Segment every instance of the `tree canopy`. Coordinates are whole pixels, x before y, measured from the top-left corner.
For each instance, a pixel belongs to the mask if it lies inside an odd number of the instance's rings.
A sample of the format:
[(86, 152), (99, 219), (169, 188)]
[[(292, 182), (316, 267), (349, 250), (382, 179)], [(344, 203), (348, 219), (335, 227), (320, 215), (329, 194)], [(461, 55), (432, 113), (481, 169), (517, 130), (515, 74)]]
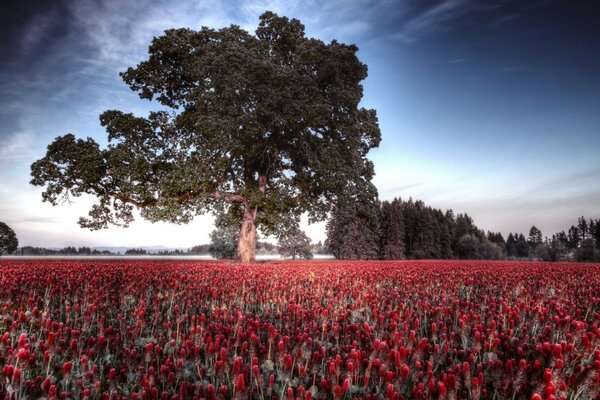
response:
[(15, 233), (13, 229), (3, 222), (0, 222), (0, 255), (13, 253), (17, 250), (19, 242)]
[(229, 259), (234, 258), (236, 251), (239, 230), (231, 226), (227, 226), (223, 227), (218, 227), (209, 234), (210, 242), (208, 251), (211, 256), (218, 259)]
[(282, 257), (290, 257), (295, 260), (296, 258), (305, 259), (312, 259), (313, 257), (310, 238), (306, 234), (305, 232), (297, 228), (292, 228), (280, 235), (278, 242), (279, 252)]
[(32, 164), (32, 184), (45, 187), (42, 199), (55, 205), (71, 196), (89, 194), (98, 198), (87, 218), (80, 218), (80, 226), (92, 229), (104, 228), (111, 224), (127, 225), (134, 219), (133, 208), (140, 208), (142, 217), (152, 221), (189, 222), (194, 216), (208, 211), (236, 219), (240, 226), (238, 254), (242, 261), (254, 260), (257, 225), (268, 234), (277, 232), (281, 226), (297, 223), (300, 214), (307, 211), (312, 221), (324, 219), (340, 195), (360, 192), (372, 179), (374, 168), (365, 155), (380, 143), (380, 133), (375, 111), (358, 107), (364, 91), (361, 82), (367, 75), (367, 67), (357, 59), (357, 47), (333, 41), (328, 44), (306, 36), (300, 21), (265, 12), (254, 36), (234, 25), (217, 30), (205, 27), (197, 31), (189, 29), (171, 29), (151, 42), (148, 59), (121, 74), (124, 81), (143, 99), (157, 100), (163, 108), (144, 117), (110, 109), (99, 116), (108, 134), (109, 147), (103, 148), (91, 138), (79, 139), (71, 134), (56, 138), (48, 147), (46, 156)]

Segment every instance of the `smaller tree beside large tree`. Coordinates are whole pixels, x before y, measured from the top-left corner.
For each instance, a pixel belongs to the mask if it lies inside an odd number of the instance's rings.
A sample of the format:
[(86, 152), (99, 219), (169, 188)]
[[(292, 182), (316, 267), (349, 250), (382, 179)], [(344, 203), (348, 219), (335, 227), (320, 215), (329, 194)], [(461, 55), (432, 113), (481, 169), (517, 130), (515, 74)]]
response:
[(17, 250), (19, 242), (15, 233), (13, 229), (3, 222), (0, 222), (0, 255), (13, 253)]
[(280, 255), (283, 257), (290, 257), (293, 259), (299, 258), (304, 259), (312, 259), (313, 257), (310, 238), (309, 238), (304, 231), (296, 228), (292, 228), (279, 237), (279, 241), (278, 243)]
[(210, 242), (208, 251), (213, 258), (222, 259), (233, 259), (236, 254), (237, 245), (239, 230), (237, 227), (229, 225), (230, 226), (219, 226), (209, 234)]
[(355, 193), (339, 198), (327, 224), (326, 230), (327, 234), (326, 245), (337, 259), (379, 259), (379, 245), (380, 238), (379, 219), (379, 213), (380, 205), (374, 185), (368, 183)]

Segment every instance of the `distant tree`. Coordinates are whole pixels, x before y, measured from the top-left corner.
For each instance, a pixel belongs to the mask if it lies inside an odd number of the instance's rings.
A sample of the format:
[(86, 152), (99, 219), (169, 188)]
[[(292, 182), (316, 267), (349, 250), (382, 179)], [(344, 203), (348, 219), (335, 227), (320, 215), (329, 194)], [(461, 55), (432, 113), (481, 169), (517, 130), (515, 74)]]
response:
[(567, 246), (569, 250), (574, 250), (578, 248), (581, 243), (581, 236), (578, 227), (572, 225), (569, 229), (567, 235)]
[(68, 246), (59, 251), (59, 253), (67, 255), (77, 255), (78, 253), (78, 249), (73, 246)]
[(148, 254), (146, 250), (141, 248), (135, 248), (131, 249), (127, 249), (125, 253), (125, 255), (146, 255)]
[(194, 246), (189, 250), (188, 249), (188, 254), (194, 255), (198, 255), (209, 254), (209, 245), (207, 244), (203, 244)]
[(265, 11), (254, 36), (237, 26), (220, 29), (171, 29), (151, 42), (148, 59), (121, 74), (124, 81), (144, 99), (156, 99), (164, 110), (150, 113), (147, 118), (115, 110), (102, 113), (99, 120), (108, 132), (108, 147), (103, 149), (92, 138), (78, 139), (71, 134), (56, 138), (48, 147), (46, 155), (32, 165), (32, 184), (46, 187), (41, 199), (55, 205), (70, 197), (90, 194), (98, 199), (86, 218), (79, 219), (82, 227), (98, 230), (112, 224), (127, 226), (134, 219), (133, 208), (140, 208), (142, 217), (151, 221), (187, 223), (197, 215), (208, 211), (220, 216), (232, 207), (240, 207), (237, 253), (243, 263), (255, 259), (257, 227), (270, 235), (306, 211), (312, 220), (324, 220), (339, 197), (350, 191), (358, 191), (373, 178), (374, 166), (366, 157), (369, 150), (380, 145), (380, 132), (375, 111), (359, 107), (363, 92), (362, 82), (367, 76), (367, 67), (357, 57), (358, 47), (333, 41), (329, 43), (306, 37), (301, 22)]
[(577, 227), (578, 228), (579, 236), (582, 242), (588, 238), (589, 228), (588, 224), (585, 218), (585, 217), (582, 216), (578, 218), (578, 222)]
[(506, 254), (508, 258), (512, 258), (517, 256), (516, 247), (516, 241), (515, 237), (513, 233), (509, 233), (508, 237), (507, 237), (505, 249), (506, 249)]
[(557, 246), (564, 248), (565, 252), (568, 247), (569, 240), (568, 239), (567, 235), (564, 231), (564, 230), (560, 232), (552, 236), (554, 237), (553, 241), (558, 241)]
[(386, 260), (405, 259), (405, 244), (404, 219), (402, 213), (402, 203), (400, 199), (394, 199), (392, 202), (384, 201), (381, 206), (380, 221), (381, 243), (381, 258)]
[(554, 234), (549, 242), (545, 244), (547, 248), (548, 256), (548, 260), (544, 259), (544, 254), (542, 253), (546, 250), (542, 250), (541, 258), (539, 253), (535, 254), (540, 258), (546, 261), (559, 261), (565, 259), (567, 250), (566, 241), (566, 236), (564, 231), (557, 234)]
[(547, 261), (556, 261), (555, 257), (552, 252), (550, 246), (546, 243), (540, 243), (542, 244), (537, 245), (534, 252), (535, 256), (538, 260)]
[(460, 255), (463, 249), (459, 249), (459, 241), (466, 235), (476, 235), (477, 229), (474, 225), (472, 218), (467, 214), (463, 214), (459, 213), (456, 217), (455, 222), (454, 235), (453, 240), (453, 244), (452, 248), (454, 253), (460, 258)]
[(328, 249), (326, 248), (322, 242), (323, 241), (318, 241), (318, 242), (312, 245), (311, 250), (313, 254), (318, 254), (322, 255), (323, 254), (327, 254)]
[(441, 252), (440, 234), (441, 232), (440, 225), (436, 217), (435, 210), (430, 207), (425, 205), (423, 201), (417, 200), (415, 204), (414, 210), (417, 223), (413, 232), (414, 237), (413, 240), (412, 257), (419, 259), (433, 259), (440, 258)]
[(423, 201), (419, 200), (414, 202), (410, 197), (408, 201), (402, 204), (402, 213), (404, 217), (405, 243), (405, 255), (409, 258), (425, 259), (426, 258), (437, 258), (441, 257), (442, 251), (441, 235), (442, 231), (441, 227), (444, 222), (443, 214), (439, 211), (433, 209), (425, 205)]
[(501, 247), (495, 243), (491, 241), (486, 238), (481, 238), (479, 242), (477, 249), (477, 258), (479, 259), (492, 260), (496, 260), (501, 259), (503, 255), (503, 251)]
[(597, 220), (590, 220), (590, 234), (593, 239), (594, 239), (595, 243), (597, 249), (600, 249), (600, 219), (595, 219)]
[(494, 232), (488, 231), (486, 235), (486, 238), (491, 242), (503, 247), (505, 246), (505, 240), (500, 232)]
[(535, 252), (536, 247), (540, 244), (542, 243), (542, 233), (537, 227), (533, 226), (530, 229), (527, 241), (532, 251)]
[(593, 219), (590, 218), (589, 223), (589, 233), (591, 238), (595, 240), (597, 245), (598, 245), (599, 240), (600, 236), (600, 226), (599, 226), (597, 221)]
[(239, 231), (235, 225), (218, 225), (216, 229), (209, 234), (210, 242), (208, 250), (210, 255), (214, 258), (219, 259), (233, 259), (236, 255), (236, 251)]
[(501, 258), (505, 256), (506, 254), (506, 242), (503, 236), (500, 232), (494, 232), (488, 231), (486, 235), (486, 239), (497, 246), (501, 253)]
[(447, 223), (445, 221), (441, 224), (440, 241), (440, 258), (448, 260), (454, 258), (454, 256), (452, 253), (452, 234), (450, 233), (450, 229)]
[(18, 240), (16, 235), (13, 229), (9, 227), (6, 223), (0, 221), (0, 255), (7, 254), (11, 254), (15, 252), (18, 247)]
[(516, 252), (516, 256), (520, 258), (525, 258), (529, 257), (529, 251), (530, 247), (523, 234), (519, 234), (516, 239), (515, 248)]
[(457, 252), (458, 258), (463, 259), (473, 259), (477, 258), (477, 253), (479, 246), (479, 240), (475, 235), (471, 234), (464, 234), (459, 240), (457, 244)]
[(262, 241), (258, 241), (257, 244), (257, 254), (260, 255), (274, 255), (279, 254), (279, 251), (277, 245), (268, 242)]
[(577, 260), (583, 262), (592, 262), (596, 261), (596, 245), (594, 239), (584, 239), (581, 245), (577, 252)]
[(327, 239), (325, 244), (337, 259), (377, 259), (379, 255), (379, 243), (380, 239), (379, 226), (379, 202), (376, 195), (376, 191), (373, 186), (370, 191), (366, 191), (354, 198), (340, 198), (327, 224)]
[(84, 246), (83, 247), (79, 247), (77, 250), (77, 254), (82, 255), (91, 255), (92, 253), (92, 249), (88, 247)]
[(280, 254), (283, 257), (291, 257), (294, 261), (296, 258), (307, 259), (312, 259), (313, 257), (311, 246), (311, 241), (304, 231), (296, 228), (292, 228), (280, 236), (278, 243)]

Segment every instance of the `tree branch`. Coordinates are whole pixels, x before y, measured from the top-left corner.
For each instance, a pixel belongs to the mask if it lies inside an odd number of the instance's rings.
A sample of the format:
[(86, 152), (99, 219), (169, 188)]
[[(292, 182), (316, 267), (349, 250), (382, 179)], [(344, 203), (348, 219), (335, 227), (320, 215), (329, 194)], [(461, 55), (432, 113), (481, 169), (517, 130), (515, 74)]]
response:
[(212, 195), (215, 199), (219, 199), (224, 198), (231, 201), (235, 201), (244, 203), (247, 201), (246, 200), (241, 194), (237, 193), (226, 192), (220, 191), (216, 190), (218, 191), (214, 191)]

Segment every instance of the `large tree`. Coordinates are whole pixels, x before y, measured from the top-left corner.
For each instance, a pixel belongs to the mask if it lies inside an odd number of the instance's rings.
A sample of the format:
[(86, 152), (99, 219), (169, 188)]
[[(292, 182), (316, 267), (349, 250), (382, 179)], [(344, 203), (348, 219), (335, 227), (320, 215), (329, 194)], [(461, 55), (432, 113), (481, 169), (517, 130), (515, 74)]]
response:
[(6, 223), (0, 221), (0, 255), (5, 254), (9, 254), (13, 253), (17, 250), (18, 246), (18, 240), (16, 235), (13, 229), (9, 227)]
[(145, 118), (115, 110), (102, 113), (99, 119), (108, 132), (109, 146), (103, 150), (92, 138), (77, 139), (72, 133), (58, 138), (48, 146), (47, 155), (32, 165), (32, 184), (46, 187), (42, 199), (55, 205), (67, 197), (91, 194), (99, 199), (86, 218), (80, 219), (80, 226), (95, 229), (105, 228), (110, 224), (128, 225), (133, 219), (133, 208), (140, 208), (142, 217), (152, 221), (188, 222), (196, 215), (209, 211), (218, 215), (231, 214), (240, 224), (238, 255), (242, 263), (255, 260), (256, 226), (275, 234), (284, 219), (296, 222), (299, 214), (307, 211), (312, 221), (324, 219), (340, 195), (359, 191), (370, 182), (374, 172), (372, 163), (365, 158), (369, 150), (379, 145), (380, 134), (375, 111), (358, 107), (364, 91), (360, 82), (367, 77), (367, 67), (356, 58), (357, 47), (333, 41), (327, 44), (319, 40), (305, 37), (303, 24), (267, 11), (262, 16), (254, 36), (236, 26), (216, 30), (204, 27), (200, 30), (174, 29), (151, 41), (148, 59), (122, 73), (123, 80), (144, 99), (156, 99), (163, 107)]

